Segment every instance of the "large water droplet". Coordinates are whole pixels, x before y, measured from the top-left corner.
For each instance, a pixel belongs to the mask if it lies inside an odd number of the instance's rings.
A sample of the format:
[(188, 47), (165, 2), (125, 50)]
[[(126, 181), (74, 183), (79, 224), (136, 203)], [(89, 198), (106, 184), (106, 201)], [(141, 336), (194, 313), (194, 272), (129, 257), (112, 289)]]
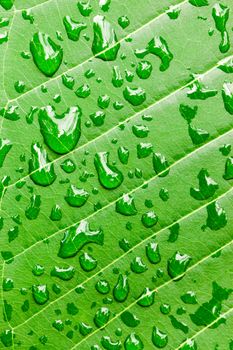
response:
[(46, 144), (55, 152), (60, 154), (64, 154), (69, 152), (74, 149), (77, 144), (80, 137), (81, 131), (81, 109), (77, 106), (71, 107), (67, 109), (67, 111), (60, 115), (56, 114), (54, 107), (48, 106), (41, 109), (39, 113), (39, 119), (40, 129), (43, 136)]
[(113, 290), (113, 294), (116, 301), (121, 302), (125, 301), (128, 296), (129, 292), (129, 285), (127, 276), (125, 275), (120, 274), (118, 278), (117, 284), (115, 286)]
[(33, 297), (37, 304), (42, 305), (46, 303), (48, 301), (49, 297), (49, 292), (46, 285), (33, 285), (32, 287), (32, 291)]
[(58, 45), (46, 34), (39, 32), (34, 34), (33, 38), (30, 43), (30, 49), (35, 63), (39, 70), (44, 74), (49, 77), (55, 74), (62, 62), (63, 56), (63, 52), (62, 48)]
[(98, 175), (99, 180), (102, 186), (106, 188), (107, 189), (114, 189), (120, 186), (123, 181), (123, 176), (121, 172), (114, 166), (109, 164), (109, 152), (100, 152), (95, 155), (94, 162)]
[(110, 316), (110, 312), (108, 308), (104, 307), (102, 307), (97, 310), (97, 311), (94, 318), (94, 322), (98, 328), (100, 328), (104, 326), (109, 320)]
[(63, 21), (66, 31), (68, 38), (73, 41), (77, 41), (79, 40), (81, 31), (87, 28), (87, 26), (85, 23), (74, 21), (76, 20), (71, 19), (71, 17), (69, 16), (65, 16), (63, 20)]
[(89, 194), (86, 190), (79, 188), (78, 188), (74, 185), (70, 185), (67, 191), (67, 193), (65, 197), (66, 202), (71, 206), (74, 207), (80, 207), (84, 205), (88, 199), (89, 198)]
[(121, 214), (123, 215), (130, 216), (135, 215), (137, 214), (137, 210), (135, 206), (134, 199), (131, 195), (125, 194), (116, 202), (116, 211)]
[[(112, 61), (116, 59), (118, 51), (120, 47), (120, 45), (117, 41), (117, 37), (114, 29), (113, 29), (111, 24), (106, 20), (104, 16), (99, 15), (94, 17), (93, 22), (94, 40), (93, 38), (92, 50), (93, 54), (105, 61)], [(101, 54), (103, 50), (107, 50), (105, 52)]]
[(166, 333), (162, 332), (159, 328), (155, 327), (153, 327), (152, 336), (152, 341), (154, 345), (158, 348), (163, 348), (167, 345), (168, 341), (168, 337)]

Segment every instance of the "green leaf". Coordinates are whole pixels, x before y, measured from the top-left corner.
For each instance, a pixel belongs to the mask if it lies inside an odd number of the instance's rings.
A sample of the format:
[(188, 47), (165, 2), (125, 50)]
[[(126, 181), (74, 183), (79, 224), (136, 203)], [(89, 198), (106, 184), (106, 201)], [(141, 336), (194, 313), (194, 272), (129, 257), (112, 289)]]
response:
[(37, 350), (58, 348), (64, 350), (119, 350), (163, 349), (202, 350), (233, 349), (233, 283), (232, 279), (233, 199), (232, 136), (233, 92), (232, 1), (217, 2), (213, 0), (166, 1), (122, 0), (0, 0), (0, 262), (1, 286), (0, 321), (0, 348)]

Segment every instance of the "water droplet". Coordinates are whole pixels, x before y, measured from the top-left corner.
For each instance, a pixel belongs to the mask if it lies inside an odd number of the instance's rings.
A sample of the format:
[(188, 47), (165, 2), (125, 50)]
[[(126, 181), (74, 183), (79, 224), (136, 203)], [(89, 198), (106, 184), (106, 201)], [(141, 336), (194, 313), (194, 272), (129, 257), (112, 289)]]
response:
[(76, 96), (80, 98), (86, 98), (90, 95), (91, 91), (89, 86), (88, 84), (84, 84), (80, 86), (80, 88), (79, 86), (75, 92)]
[(197, 304), (197, 301), (195, 292), (191, 291), (187, 291), (186, 293), (181, 296), (181, 300), (186, 304)]
[(42, 186), (46, 186), (50, 185), (55, 181), (56, 177), (56, 175), (54, 171), (54, 165), (50, 163), (48, 158), (47, 151), (44, 149), (42, 147), (39, 143), (34, 143), (31, 147), (31, 157), (29, 161), (29, 169), (30, 177), (33, 181), (34, 183), (39, 185)]
[(75, 171), (76, 170), (76, 166), (72, 160), (71, 159), (67, 159), (61, 164), (61, 168), (67, 173), (71, 173)]
[[(0, 338), (2, 342), (5, 347), (12, 347), (13, 343), (14, 335), (13, 331), (10, 329), (6, 330), (5, 330), (1, 333)], [(2, 5), (1, 2), (0, 4)]]
[(191, 187), (190, 190), (190, 195), (194, 198), (198, 200), (204, 200), (209, 198), (213, 196), (218, 188), (219, 188), (218, 184), (210, 177), (208, 171), (205, 169), (201, 169), (197, 177), (199, 182), (199, 188), (200, 189)]
[(144, 272), (148, 269), (146, 265), (142, 260), (141, 257), (135, 257), (131, 263), (130, 266), (132, 271), (135, 273), (139, 274)]
[(231, 151), (231, 145), (229, 144), (225, 144), (219, 148), (219, 150), (222, 154), (223, 156), (227, 156)]
[(26, 208), (25, 212), (25, 216), (30, 220), (34, 220), (38, 217), (40, 210), (41, 200), (41, 196), (39, 195), (34, 195), (36, 194), (32, 195), (30, 199), (30, 203), (28, 207)]
[(24, 91), (26, 86), (24, 82), (22, 81), (16, 81), (14, 85), (14, 87), (16, 91), (16, 92), (21, 93), (25, 92)]
[(90, 118), (95, 126), (102, 126), (104, 124), (105, 118), (105, 113), (102, 111), (97, 111), (97, 112), (90, 114)]
[(34, 34), (33, 38), (30, 43), (30, 49), (35, 63), (39, 70), (45, 75), (49, 77), (53, 76), (56, 72), (60, 66), (63, 58), (63, 52), (62, 48), (58, 45), (46, 34), (39, 32)]
[(12, 279), (10, 278), (5, 278), (3, 281), (2, 287), (4, 291), (7, 291), (5, 292), (12, 290), (14, 287), (14, 283)]
[(33, 24), (35, 19), (33, 15), (32, 15), (30, 10), (23, 10), (22, 12), (22, 16), (24, 20), (29, 20), (30, 24)]
[(195, 117), (197, 113), (198, 107), (199, 106), (195, 106), (191, 107), (190, 106), (181, 104), (179, 107), (179, 110), (181, 115), (188, 123), (189, 125), (191, 122)]
[(51, 211), (50, 218), (52, 221), (60, 221), (62, 217), (62, 212), (60, 207), (57, 203), (55, 206), (53, 206)]
[(77, 144), (80, 137), (81, 131), (81, 112), (80, 108), (76, 106), (68, 108), (67, 111), (60, 115), (56, 114), (54, 107), (48, 106), (41, 109), (39, 113), (39, 119), (40, 129), (42, 134), (44, 138), (45, 143), (55, 152), (60, 154), (64, 154), (69, 152), (74, 149)]
[(3, 165), (3, 163), (6, 157), (12, 146), (12, 144), (10, 140), (6, 139), (1, 139), (0, 137), (0, 169)]
[(103, 245), (103, 240), (104, 238), (103, 231), (100, 229), (96, 231), (92, 231), (89, 226), (89, 223), (84, 220), (79, 223), (79, 224), (72, 227), (65, 231), (63, 239), (61, 240), (59, 254), (58, 252), (59, 257), (66, 258), (75, 256), (81, 249), (84, 245), (91, 243), (95, 243), (101, 245)]
[(83, 189), (79, 188), (78, 188), (74, 185), (70, 185), (67, 191), (67, 193), (65, 197), (66, 202), (71, 206), (74, 207), (80, 207), (84, 205), (88, 199), (89, 197), (89, 193)]
[(168, 260), (167, 267), (168, 273), (171, 278), (175, 278), (179, 276), (181, 278), (187, 269), (192, 259), (189, 255), (180, 253), (181, 252), (177, 252), (173, 254), (173, 256), (169, 259)]
[(179, 6), (175, 5), (176, 6), (170, 6), (168, 10), (167, 9), (166, 13), (169, 17), (170, 19), (175, 20), (179, 17), (181, 10)]
[(188, 90), (187, 95), (190, 99), (194, 99), (205, 100), (211, 97), (214, 97), (218, 92), (218, 91), (214, 89), (212, 90), (208, 89), (198, 80), (189, 85), (189, 92)]
[(114, 189), (120, 186), (123, 181), (123, 176), (121, 172), (113, 165), (109, 165), (109, 152), (100, 152), (95, 154), (94, 162), (98, 176), (99, 182), (100, 180), (101, 185), (107, 189)]
[(233, 83), (227, 82), (226, 81), (223, 85), (222, 93), (223, 103), (224, 101), (224, 106), (227, 112), (233, 115)]
[(62, 320), (55, 320), (52, 325), (53, 325), (54, 328), (59, 331), (63, 331), (64, 329), (64, 322), (63, 324)]
[(233, 157), (229, 157), (226, 159), (225, 168), (225, 172), (223, 176), (225, 180), (228, 180), (233, 179)]
[(105, 109), (108, 108), (108, 107), (110, 103), (110, 98), (109, 96), (105, 94), (106, 95), (100, 95), (98, 98), (98, 102), (97, 100), (98, 105), (101, 109)]
[(62, 77), (62, 82), (67, 88), (72, 90), (75, 84), (75, 79), (71, 76), (67, 74), (63, 74)]
[(147, 286), (143, 291), (138, 300), (137, 304), (143, 307), (148, 307), (154, 304), (154, 302), (155, 292), (150, 290)]
[(191, 339), (188, 339), (184, 345), (179, 349), (182, 350), (197, 350), (197, 346), (195, 340)]
[(153, 153), (153, 167), (156, 174), (158, 174), (159, 177), (164, 177), (169, 174), (169, 169), (167, 169), (169, 165), (167, 159), (166, 161), (166, 157), (160, 153)]
[(75, 273), (75, 270), (73, 266), (64, 267), (60, 267), (56, 266), (52, 269), (51, 274), (51, 276), (56, 277), (64, 281), (68, 281), (68, 280), (72, 279)]
[(129, 156), (129, 152), (128, 148), (127, 148), (123, 146), (122, 146), (118, 148), (118, 154), (119, 160), (120, 160), (122, 164), (127, 164), (128, 162)]
[(148, 61), (142, 61), (138, 63), (136, 70), (136, 72), (139, 78), (144, 79), (148, 79), (150, 76), (152, 72), (152, 68), (153, 68), (151, 63)]
[(204, 143), (209, 137), (209, 133), (203, 129), (199, 128), (194, 127), (196, 126), (189, 125), (188, 129), (189, 135), (194, 145), (198, 145)]
[(114, 87), (118, 88), (122, 86), (124, 82), (124, 81), (121, 74), (120, 70), (118, 66), (114, 66), (113, 69), (112, 83)]
[(144, 349), (144, 346), (142, 341), (140, 337), (136, 334), (134, 333), (130, 333), (132, 334), (128, 335), (124, 343), (125, 350), (140, 350)]
[(107, 280), (101, 279), (96, 283), (95, 287), (98, 292), (102, 294), (106, 294), (109, 293), (110, 289), (110, 286)]
[(100, 328), (104, 326), (109, 320), (110, 316), (110, 312), (108, 308), (104, 307), (102, 307), (97, 310), (97, 311), (94, 318), (94, 322), (98, 328)]
[[(109, 9), (111, 2), (111, 0), (99, 0), (99, 7), (100, 7), (102, 11), (107, 12)], [(109, 350), (111, 350), (110, 348)]]
[[(92, 50), (93, 54), (97, 56), (99, 58), (105, 61), (112, 61), (116, 59), (118, 51), (119, 51), (120, 45), (117, 41), (117, 37), (114, 29), (113, 29), (111, 24), (106, 20), (104, 16), (98, 15), (94, 17), (93, 22), (94, 40), (93, 38)], [(106, 51), (105, 52), (101, 54), (102, 51)]]
[(116, 211), (121, 214), (127, 216), (137, 215), (137, 210), (135, 206), (134, 199), (131, 195), (125, 194), (116, 202)]
[(116, 301), (120, 302), (124, 302), (127, 298), (129, 293), (129, 285), (127, 276), (125, 275), (120, 274), (118, 278), (118, 280), (113, 290), (113, 295)]
[(80, 255), (79, 260), (81, 267), (83, 270), (88, 272), (91, 271), (96, 268), (97, 264), (97, 260), (91, 256), (91, 255), (87, 253), (82, 253), (84, 254)]
[(73, 41), (78, 41), (80, 37), (81, 31), (87, 28), (87, 26), (85, 23), (74, 21), (76, 20), (71, 19), (71, 17), (69, 16), (65, 16), (63, 19), (63, 21), (66, 31), (68, 38)]
[(104, 348), (104, 349), (109, 350), (120, 350), (122, 347), (121, 342), (120, 340), (116, 341), (110, 340), (112, 339), (108, 336), (103, 336), (101, 339), (101, 343)]
[(37, 304), (42, 305), (46, 303), (48, 301), (49, 297), (49, 292), (46, 285), (33, 285), (32, 287), (32, 291), (33, 297), (34, 299)]
[(141, 220), (143, 224), (146, 228), (150, 228), (157, 224), (158, 220), (158, 217), (154, 211), (151, 211), (144, 213), (142, 216)]
[(171, 309), (170, 305), (168, 304), (161, 304), (160, 309), (161, 313), (165, 315), (169, 314)]
[(133, 133), (136, 137), (140, 138), (144, 138), (148, 136), (149, 132), (149, 128), (147, 126), (143, 125), (133, 125), (132, 128)]
[(12, 121), (16, 121), (20, 119), (20, 117), (18, 111), (18, 106), (8, 106), (8, 108), (6, 109), (4, 108), (0, 110), (0, 115), (4, 117), (4, 118)]
[(137, 327), (140, 323), (140, 321), (137, 316), (132, 313), (128, 311), (124, 311), (120, 316), (123, 323), (127, 326), (133, 328)]
[(206, 224), (210, 229), (215, 231), (220, 229), (226, 226), (227, 222), (227, 218), (225, 210), (223, 209), (217, 201), (215, 201), (207, 206), (207, 217)]
[(148, 157), (152, 152), (153, 150), (153, 145), (150, 143), (139, 143), (137, 146), (137, 157), (140, 159)]
[(151, 242), (146, 245), (146, 255), (150, 263), (155, 264), (159, 263), (161, 260), (161, 256), (159, 251), (159, 247), (158, 243), (152, 242)]
[(129, 26), (130, 22), (129, 18), (125, 15), (121, 16), (118, 18), (118, 23), (121, 27), (123, 29), (127, 28)]
[(172, 315), (169, 316), (169, 317), (174, 328), (177, 329), (181, 330), (183, 333), (187, 334), (189, 330), (188, 326), (183, 322), (181, 322), (178, 320)]
[(85, 17), (87, 17), (91, 14), (93, 9), (92, 8), (92, 7), (89, 2), (90, 1), (85, 2), (83, 1), (79, 1), (77, 4), (77, 6), (79, 10), (81, 15)]
[(209, 5), (208, 0), (189, 0), (189, 3), (196, 7), (208, 6)]
[(233, 59), (231, 56), (230, 58), (226, 58), (221, 61), (221, 64), (219, 64), (218, 68), (222, 70), (224, 72), (230, 74), (228, 73), (233, 73)]
[(32, 272), (35, 276), (39, 276), (43, 275), (45, 270), (44, 268), (45, 267), (39, 264), (35, 264), (32, 270)]
[(134, 106), (138, 106), (145, 102), (146, 98), (146, 94), (144, 89), (140, 87), (136, 88), (126, 87), (123, 92), (123, 95), (126, 101), (127, 101)]
[(215, 22), (216, 29), (221, 33), (221, 42), (219, 46), (219, 48), (222, 53), (226, 53), (229, 50), (230, 46), (229, 36), (227, 31), (226, 29), (226, 25), (229, 18), (229, 13), (230, 9), (226, 6), (220, 3), (216, 3), (213, 7), (212, 11), (212, 15)]
[(93, 329), (91, 326), (83, 322), (82, 321), (79, 325), (79, 331), (81, 334), (81, 335), (85, 336), (91, 333)]
[(163, 348), (167, 345), (168, 341), (168, 337), (166, 333), (163, 332), (158, 328), (154, 326), (152, 332), (152, 341), (154, 345), (158, 348)]

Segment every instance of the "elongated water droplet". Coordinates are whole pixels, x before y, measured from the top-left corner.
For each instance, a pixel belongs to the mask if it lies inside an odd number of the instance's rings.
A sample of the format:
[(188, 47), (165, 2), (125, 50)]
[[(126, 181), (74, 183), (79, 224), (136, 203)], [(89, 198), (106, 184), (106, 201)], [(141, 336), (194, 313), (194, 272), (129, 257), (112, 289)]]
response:
[(46, 285), (33, 285), (32, 287), (32, 291), (33, 297), (34, 299), (37, 304), (42, 305), (46, 303), (48, 301), (49, 297), (49, 292)]
[(211, 97), (214, 97), (218, 92), (217, 90), (213, 89), (208, 89), (198, 80), (189, 85), (189, 90), (187, 93), (187, 95), (190, 99), (205, 100)]
[(179, 276), (184, 274), (188, 267), (192, 259), (189, 255), (180, 253), (181, 252), (177, 252), (173, 254), (173, 256), (168, 260), (167, 267), (168, 273), (171, 278), (175, 278)]
[(146, 245), (146, 253), (147, 257), (150, 262), (150, 263), (155, 264), (159, 263), (161, 260), (161, 256), (159, 251), (159, 247), (158, 243), (152, 242), (151, 242)]
[(1, 168), (6, 157), (12, 146), (12, 144), (10, 140), (6, 139), (0, 139), (0, 168)]
[(113, 290), (113, 294), (116, 301), (120, 302), (124, 302), (127, 298), (129, 293), (129, 285), (127, 276), (125, 275), (120, 274), (118, 278), (117, 284), (115, 286)]
[[(153, 153), (153, 167), (156, 174), (159, 174), (159, 177), (163, 177), (167, 175), (169, 172), (168, 166), (169, 166), (168, 162), (165, 157), (165, 156), (160, 153)], [(168, 170), (166, 171), (165, 171), (166, 169)]]
[(227, 218), (225, 210), (223, 209), (217, 201), (215, 201), (207, 206), (207, 217), (206, 224), (210, 229), (215, 231), (220, 229), (226, 226), (227, 222)]
[(4, 117), (4, 118), (12, 121), (16, 121), (20, 119), (20, 117), (18, 111), (18, 106), (14, 105), (16, 106), (10, 105), (12, 106), (8, 106), (7, 109), (4, 108), (0, 110), (0, 115)]
[(146, 98), (146, 95), (145, 90), (140, 87), (136, 88), (126, 87), (123, 92), (123, 95), (126, 100), (127, 101), (134, 106), (138, 106), (145, 102)]
[(131, 195), (125, 194), (116, 202), (116, 211), (121, 214), (123, 215), (130, 216), (135, 215), (137, 214), (137, 210), (135, 206), (134, 199)]
[(190, 195), (194, 198), (198, 200), (204, 200), (209, 198), (213, 196), (218, 188), (219, 187), (217, 183), (210, 177), (208, 171), (205, 169), (201, 169), (197, 177), (198, 177), (199, 185), (199, 189), (197, 188), (191, 188), (190, 191)]
[(113, 68), (113, 72), (112, 81), (113, 86), (117, 88), (122, 86), (124, 82), (124, 81), (121, 74), (120, 70), (118, 66), (114, 66)]
[(81, 249), (84, 245), (91, 243), (95, 243), (99, 245), (103, 245), (104, 235), (103, 236), (103, 231), (100, 229), (95, 231), (91, 230), (88, 222), (84, 220), (79, 223), (79, 224), (72, 227), (65, 231), (63, 239), (61, 241), (60, 245), (60, 249), (58, 255), (63, 258), (66, 258), (75, 256)]
[(97, 310), (97, 311), (94, 318), (94, 322), (98, 328), (100, 328), (104, 326), (109, 320), (110, 316), (110, 312), (108, 308), (104, 307), (102, 307)]
[(68, 38), (73, 41), (78, 41), (80, 37), (81, 31), (87, 28), (87, 26), (85, 23), (74, 21), (76, 20), (71, 19), (71, 17), (69, 16), (65, 16), (63, 19), (63, 21), (66, 31)]
[(223, 85), (222, 93), (223, 103), (224, 101), (224, 106), (227, 112), (233, 115), (233, 83), (227, 82), (226, 81)]
[(39, 32), (35, 33), (30, 43), (30, 49), (35, 63), (39, 70), (45, 75), (49, 77), (53, 76), (61, 65), (63, 57), (63, 52), (62, 48), (58, 45), (46, 34)]
[(128, 311), (124, 311), (121, 315), (122, 316), (120, 316), (123, 323), (127, 326), (133, 328), (137, 327), (140, 323), (140, 321), (137, 316), (132, 313)]
[[(93, 22), (94, 40), (93, 38), (92, 51), (94, 55), (95, 55), (99, 58), (105, 61), (112, 61), (116, 59), (118, 51), (119, 51), (120, 45), (117, 41), (117, 37), (114, 29), (113, 29), (111, 24), (106, 20), (104, 16), (99, 15), (94, 17)], [(101, 54), (103, 50), (107, 50), (105, 52)]]
[(109, 164), (109, 152), (100, 152), (95, 155), (94, 162), (98, 176), (99, 182), (100, 180), (101, 185), (107, 189), (114, 189), (120, 186), (123, 181), (123, 176), (121, 172), (114, 166)]
[(72, 266), (64, 267), (60, 267), (56, 266), (52, 269), (51, 274), (51, 276), (57, 277), (62, 280), (67, 281), (73, 278), (75, 271), (74, 267)]
[(48, 106), (41, 109), (39, 113), (39, 119), (40, 129), (43, 136), (46, 144), (55, 152), (60, 154), (64, 154), (69, 152), (74, 149), (77, 144), (80, 137), (81, 131), (81, 109), (77, 106), (68, 108), (67, 111), (60, 115), (56, 114), (54, 107)]
[(228, 180), (233, 179), (233, 157), (228, 157), (225, 164), (225, 172), (223, 176), (225, 180)]
[(121, 146), (120, 148), (119, 146), (118, 153), (119, 160), (120, 160), (122, 164), (127, 164), (128, 162), (129, 156), (129, 152), (128, 148), (127, 148), (123, 146)]
[(125, 350), (140, 350), (144, 349), (144, 345), (140, 337), (135, 333), (130, 333), (132, 334), (128, 335), (124, 343)]
[(212, 15), (215, 22), (216, 29), (221, 33), (221, 42), (219, 46), (219, 48), (222, 53), (226, 53), (229, 50), (230, 46), (229, 36), (227, 31), (226, 29), (226, 25), (229, 18), (229, 13), (230, 9), (226, 6), (220, 3), (216, 3), (213, 7), (212, 11)]
[(89, 195), (89, 193), (83, 189), (79, 188), (78, 188), (74, 185), (70, 185), (67, 191), (67, 193), (65, 197), (66, 202), (71, 206), (74, 207), (80, 207), (84, 205), (88, 199)]
[(40, 210), (41, 200), (41, 196), (39, 195), (34, 195), (36, 194), (32, 195), (30, 199), (30, 203), (28, 207), (26, 208), (25, 212), (25, 216), (30, 220), (34, 220), (38, 217)]
[(169, 316), (172, 326), (176, 329), (177, 329), (181, 330), (183, 333), (187, 334), (189, 331), (189, 329), (186, 323), (180, 321), (172, 315)]
[(152, 332), (152, 341), (154, 345), (158, 348), (163, 348), (167, 345), (168, 341), (168, 337), (166, 333), (163, 332), (158, 328), (154, 326)]
[(50, 163), (49, 162), (48, 156), (46, 150), (42, 148), (42, 146), (38, 143), (34, 143), (31, 147), (31, 157), (29, 161), (29, 169), (30, 177), (33, 181), (35, 183), (42, 186), (46, 186), (50, 185), (55, 181), (56, 177), (56, 175), (54, 171), (54, 165)]

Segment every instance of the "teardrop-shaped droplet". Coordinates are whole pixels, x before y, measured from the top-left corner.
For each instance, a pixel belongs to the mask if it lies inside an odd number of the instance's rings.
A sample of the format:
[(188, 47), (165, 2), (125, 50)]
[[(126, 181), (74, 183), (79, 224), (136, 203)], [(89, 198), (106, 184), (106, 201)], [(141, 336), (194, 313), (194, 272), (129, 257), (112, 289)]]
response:
[(127, 299), (129, 292), (129, 285), (127, 276), (125, 275), (120, 274), (118, 278), (117, 284), (115, 286), (113, 290), (113, 294), (116, 301), (121, 302), (125, 301)]
[(223, 103), (224, 101), (224, 106), (227, 112), (233, 115), (233, 83), (229, 82), (225, 82), (223, 85), (222, 93)]
[(217, 201), (215, 201), (207, 206), (207, 217), (206, 224), (210, 229), (215, 231), (220, 229), (226, 226), (227, 222), (227, 218), (225, 210), (223, 209)]
[(123, 94), (123, 95), (126, 101), (127, 101), (134, 106), (138, 106), (145, 102), (146, 98), (146, 94), (144, 89), (140, 87), (134, 88), (128, 87), (128, 86), (124, 89)]
[(64, 281), (67, 281), (73, 278), (75, 271), (74, 267), (73, 266), (63, 267), (56, 266), (52, 269), (51, 274), (51, 276), (58, 277), (60, 279)]
[(158, 348), (163, 348), (167, 345), (168, 341), (168, 337), (166, 333), (163, 332), (158, 328), (154, 326), (152, 332), (152, 341), (154, 345)]
[(218, 188), (219, 187), (217, 183), (210, 177), (208, 171), (205, 169), (201, 169), (197, 177), (198, 177), (199, 185), (199, 189), (197, 188), (191, 188), (190, 191), (190, 195), (194, 198), (198, 200), (204, 200), (209, 198), (213, 196)]
[(65, 172), (69, 174), (70, 173), (74, 172), (76, 170), (76, 166), (74, 162), (70, 159), (66, 159), (61, 165), (61, 167)]
[(75, 256), (81, 249), (84, 245), (88, 244), (93, 243), (100, 245), (103, 245), (104, 235), (102, 230), (100, 229), (95, 231), (91, 230), (88, 222), (84, 220), (77, 225), (73, 226), (67, 230), (65, 231), (64, 236), (60, 243), (59, 257), (66, 258)]
[(122, 146), (118, 148), (118, 154), (119, 160), (120, 160), (122, 164), (127, 164), (128, 162), (129, 156), (129, 152), (128, 148), (127, 148), (123, 146)]
[(229, 14), (230, 8), (220, 3), (216, 3), (213, 7), (212, 11), (212, 15), (215, 22), (216, 29), (221, 33), (221, 42), (219, 46), (219, 48), (222, 53), (225, 53), (229, 50), (230, 46), (229, 36), (228, 33), (226, 29), (226, 25), (229, 18)]
[(134, 273), (138, 273), (139, 274), (144, 272), (148, 269), (146, 265), (141, 258), (142, 257), (135, 257), (131, 263), (130, 265), (131, 269)]
[(61, 208), (57, 203), (55, 206), (53, 206), (51, 211), (50, 218), (52, 221), (60, 221), (62, 217), (62, 213)]
[(33, 297), (34, 299), (37, 304), (42, 305), (46, 303), (48, 301), (49, 297), (49, 292), (46, 285), (33, 285), (32, 287), (32, 291)]
[(184, 274), (188, 267), (192, 259), (189, 255), (185, 254), (181, 254), (180, 252), (177, 252), (173, 254), (173, 256), (168, 260), (167, 267), (168, 273), (171, 278), (175, 278)]
[(124, 81), (122, 77), (121, 72), (118, 66), (114, 66), (113, 68), (113, 72), (112, 81), (113, 86), (117, 88), (122, 86)]
[(121, 214), (127, 216), (137, 215), (137, 210), (135, 206), (134, 199), (131, 195), (128, 194), (124, 194), (116, 203), (116, 211)]
[(83, 270), (88, 272), (94, 270), (96, 268), (97, 264), (97, 260), (91, 256), (91, 255), (87, 253), (83, 253), (79, 258), (80, 265)]
[(94, 318), (94, 322), (98, 328), (100, 328), (104, 326), (109, 320), (110, 316), (110, 312), (108, 308), (104, 307), (102, 307), (97, 310), (97, 311)]
[(100, 152), (95, 155), (94, 162), (97, 171), (99, 182), (100, 180), (101, 185), (107, 189), (114, 189), (120, 186), (123, 181), (123, 176), (121, 172), (114, 166), (109, 164), (109, 152)]
[(39, 143), (34, 143), (31, 147), (31, 157), (29, 161), (29, 171), (30, 177), (33, 181), (35, 183), (42, 186), (46, 186), (50, 185), (55, 181), (56, 177), (56, 175), (54, 169), (54, 165), (50, 163), (48, 158), (47, 151), (44, 149), (42, 147)]
[(12, 146), (12, 144), (10, 140), (6, 139), (1, 139), (0, 137), (0, 168), (1, 168), (6, 157)]
[[(94, 37), (92, 46), (92, 50), (93, 54), (105, 61), (112, 61), (116, 59), (118, 51), (119, 51), (120, 45), (117, 41), (117, 37), (115, 31), (112, 27), (112, 26), (105, 18), (105, 16), (98, 15), (94, 17), (93, 22), (93, 27)], [(104, 51), (102, 54), (100, 52)]]
[(30, 220), (34, 220), (38, 217), (40, 210), (41, 200), (41, 196), (39, 195), (34, 195), (36, 194), (32, 195), (30, 199), (30, 203), (28, 207), (26, 208), (25, 212), (25, 216)]
[(129, 311), (124, 311), (121, 315), (120, 317), (123, 323), (128, 327), (134, 328), (138, 326), (140, 323), (140, 321), (137, 316), (132, 313)]
[(72, 90), (75, 84), (75, 79), (71, 76), (67, 74), (63, 74), (62, 77), (62, 82), (64, 85), (65, 86), (69, 89)]
[(150, 290), (147, 286), (143, 291), (138, 300), (137, 304), (143, 307), (148, 307), (154, 304), (155, 291)]
[(146, 245), (146, 253), (147, 257), (150, 262), (150, 263), (155, 264), (159, 263), (161, 260), (161, 256), (159, 251), (159, 247), (158, 243), (152, 242), (151, 242)]
[(74, 185), (70, 185), (67, 191), (67, 193), (65, 197), (66, 202), (71, 206), (74, 207), (80, 207), (84, 205), (88, 199), (89, 197), (89, 193), (83, 189), (79, 188), (78, 188)]
[(167, 175), (169, 173), (169, 169), (167, 169), (169, 165), (167, 160), (165, 156), (160, 153), (153, 153), (153, 167), (156, 174), (158, 174), (159, 177), (163, 177)]
[(81, 109), (77, 106), (68, 108), (67, 111), (60, 115), (56, 115), (54, 108), (50, 106), (48, 106), (41, 109), (39, 113), (39, 119), (40, 129), (42, 134), (44, 138), (45, 143), (55, 152), (60, 154), (64, 154), (69, 152), (74, 149), (77, 144), (80, 137), (81, 131)]
[(87, 28), (87, 26), (85, 23), (74, 21), (76, 20), (71, 19), (71, 17), (69, 16), (65, 16), (63, 20), (63, 21), (66, 31), (68, 38), (73, 41), (78, 41), (80, 37), (81, 31)]
[(46, 34), (37, 31), (34, 35), (30, 43), (30, 49), (35, 63), (39, 70), (45, 75), (49, 77), (53, 76), (61, 65), (63, 57), (63, 52), (62, 48), (58, 45)]
[(131, 335), (128, 335), (124, 343), (125, 350), (140, 350), (144, 349), (144, 345), (141, 339), (137, 334), (133, 333), (129, 334)]

